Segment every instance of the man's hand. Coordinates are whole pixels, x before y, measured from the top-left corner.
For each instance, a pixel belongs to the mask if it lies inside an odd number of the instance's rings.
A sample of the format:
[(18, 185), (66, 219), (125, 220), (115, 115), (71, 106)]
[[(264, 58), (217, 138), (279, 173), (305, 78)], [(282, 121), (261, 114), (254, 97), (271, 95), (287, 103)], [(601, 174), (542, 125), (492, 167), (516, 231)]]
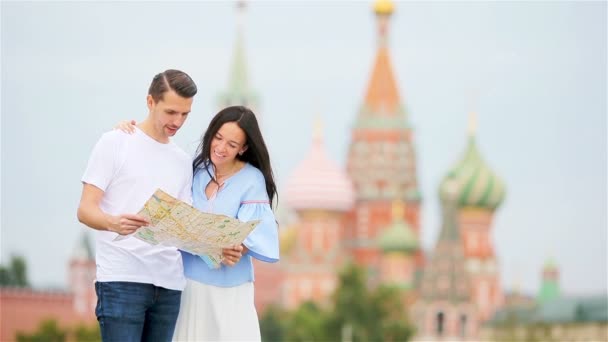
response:
[(113, 216), (102, 211), (100, 207), (100, 202), (104, 195), (104, 191), (94, 185), (83, 183), (83, 190), (81, 199), (77, 214), (79, 221), (94, 229), (115, 232), (121, 235), (126, 235), (134, 233), (139, 228), (150, 224), (148, 220), (142, 216), (131, 214), (122, 214), (118, 216)]
[(240, 245), (238, 246), (234, 246), (230, 248), (226, 248), (222, 249), (222, 253), (223, 257), (222, 263), (228, 266), (233, 266), (239, 262), (243, 254), (243, 247), (244, 246)]
[(108, 230), (117, 233), (121, 235), (128, 235), (133, 233), (139, 228), (144, 226), (148, 226), (150, 223), (146, 218), (138, 215), (130, 214), (122, 214), (118, 216), (112, 216), (108, 215), (109, 224), (108, 226)]

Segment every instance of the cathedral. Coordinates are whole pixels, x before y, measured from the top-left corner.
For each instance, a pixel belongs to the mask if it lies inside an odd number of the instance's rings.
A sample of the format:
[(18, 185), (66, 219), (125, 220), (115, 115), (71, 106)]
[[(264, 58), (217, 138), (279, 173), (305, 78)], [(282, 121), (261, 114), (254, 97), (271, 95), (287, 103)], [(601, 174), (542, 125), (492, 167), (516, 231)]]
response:
[[(274, 264), (255, 261), (255, 303), (259, 316), (272, 304), (291, 311), (307, 300), (323, 306), (329, 304), (331, 296), (338, 286), (338, 274), (347, 263), (353, 263), (366, 269), (369, 287), (387, 284), (401, 289), (404, 300), (403, 307), (415, 327), (415, 341), (530, 340), (602, 340), (608, 332), (608, 319), (605, 295), (583, 299), (560, 296), (558, 289), (558, 272), (554, 265), (543, 270), (541, 292), (536, 300), (517, 293), (505, 293), (501, 284), (498, 256), (493, 245), (493, 219), (505, 198), (506, 185), (485, 160), (476, 137), (476, 112), (469, 112), (469, 132), (462, 132), (464, 151), (453, 151), (455, 163), (445, 173), (434, 194), (422, 194), (418, 180), (415, 131), (412, 124), (417, 113), (410, 113), (397, 83), (391, 57), (391, 18), (396, 8), (391, 0), (377, 0), (372, 4), (376, 21), (376, 48), (367, 83), (362, 85), (364, 95), (352, 117), (346, 165), (340, 165), (328, 155), (323, 136), (332, 129), (324, 129), (321, 118), (316, 119), (308, 151), (300, 157), (298, 165), (280, 182), (281, 204), (276, 213), (280, 229), (281, 261)], [(237, 2), (237, 33), (227, 88), (219, 94), (217, 103), (219, 108), (231, 105), (247, 105), (259, 116), (259, 95), (249, 82), (244, 46), (245, 42), (243, 20), (245, 4)], [(441, 205), (439, 235), (430, 250), (423, 250), (421, 241), (421, 222), (420, 215), (424, 197), (437, 196)], [(257, 116), (263, 128), (264, 117)], [(512, 317), (518, 319), (514, 328)]]
[[(414, 131), (405, 101), (401, 98), (390, 54), (390, 25), (395, 6), (392, 2), (379, 0), (374, 3), (373, 10), (376, 17), (376, 51), (365, 93), (353, 118), (347, 161), (344, 168), (326, 154), (323, 123), (317, 118), (309, 150), (284, 182), (281, 190), (289, 211), (295, 213), (295, 219), (286, 221), (279, 215), (281, 230), (281, 261), (276, 264), (256, 262), (255, 301), (260, 315), (270, 303), (294, 310), (305, 301), (312, 300), (322, 305), (326, 303), (337, 286), (338, 271), (349, 261), (365, 268), (371, 285), (390, 284), (401, 288), (408, 299), (405, 309), (410, 310), (420, 340), (469, 340), (477, 338), (481, 322), (487, 321), (501, 307), (504, 297), (500, 283), (497, 259), (492, 244), (492, 219), (505, 196), (505, 185), (483, 159), (475, 137), (475, 113), (470, 114), (468, 140), (460, 158), (451, 169), (447, 170), (438, 190), (442, 205), (442, 223), (439, 236), (432, 251), (422, 250), (420, 216), (422, 197), (418, 181)], [(240, 20), (228, 88), (220, 95), (219, 106), (235, 104), (256, 105), (258, 97), (248, 82), (242, 27)], [(245, 8), (241, 5), (238, 10), (241, 17)]]

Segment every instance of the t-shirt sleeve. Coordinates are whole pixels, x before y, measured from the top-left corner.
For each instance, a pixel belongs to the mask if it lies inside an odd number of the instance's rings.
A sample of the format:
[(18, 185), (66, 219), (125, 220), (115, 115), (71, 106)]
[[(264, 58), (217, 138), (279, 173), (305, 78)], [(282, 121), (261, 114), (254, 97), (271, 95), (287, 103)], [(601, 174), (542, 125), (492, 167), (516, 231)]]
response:
[(277, 262), (279, 259), (279, 249), (278, 226), (274, 215), (270, 206), (265, 187), (264, 178), (261, 176), (256, 178), (246, 192), (240, 205), (237, 218), (242, 221), (261, 220), (257, 227), (253, 230), (245, 240), (244, 244), (249, 250), (249, 254), (256, 259), (267, 262)]
[(118, 136), (107, 133), (106, 132), (98, 141), (93, 149), (88, 162), (87, 167), (81, 180), (83, 182), (94, 186), (104, 191), (105, 192), (111, 181), (113, 176), (117, 170), (118, 145), (116, 137)]

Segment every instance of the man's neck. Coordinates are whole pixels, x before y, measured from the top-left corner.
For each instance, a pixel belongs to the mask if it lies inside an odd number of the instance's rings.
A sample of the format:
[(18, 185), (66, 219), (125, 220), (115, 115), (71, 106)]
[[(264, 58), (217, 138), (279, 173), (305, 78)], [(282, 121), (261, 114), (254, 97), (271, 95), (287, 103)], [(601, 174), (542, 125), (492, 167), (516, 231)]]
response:
[(160, 143), (164, 144), (169, 143), (170, 139), (157, 131), (152, 123), (149, 119), (146, 119), (139, 124), (137, 125), (144, 133)]

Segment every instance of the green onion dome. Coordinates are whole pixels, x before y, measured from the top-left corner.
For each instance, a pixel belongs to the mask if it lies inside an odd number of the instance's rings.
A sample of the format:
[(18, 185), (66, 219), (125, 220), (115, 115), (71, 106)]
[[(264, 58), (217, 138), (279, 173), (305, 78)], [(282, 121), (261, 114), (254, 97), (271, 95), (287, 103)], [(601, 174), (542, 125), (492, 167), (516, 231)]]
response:
[(407, 224), (403, 218), (403, 205), (396, 201), (393, 205), (393, 217), (392, 224), (384, 229), (383, 233), (378, 237), (378, 245), (385, 253), (392, 252), (403, 252), (408, 253), (418, 249), (418, 240), (411, 226)]
[[(441, 200), (444, 202), (453, 198), (456, 200), (459, 207), (474, 207), (494, 210), (503, 202), (505, 195), (505, 186), (501, 179), (496, 175), (484, 161), (481, 156), (478, 149), (473, 135), (471, 135), (464, 156), (447, 174), (442, 181), (439, 190)], [(455, 188), (453, 195), (449, 192), (448, 184)]]
[(545, 303), (553, 300), (560, 297), (559, 278), (559, 271), (557, 265), (553, 259), (549, 259), (543, 267), (542, 272), (542, 281), (540, 290), (537, 297), (537, 301), (541, 303)]

